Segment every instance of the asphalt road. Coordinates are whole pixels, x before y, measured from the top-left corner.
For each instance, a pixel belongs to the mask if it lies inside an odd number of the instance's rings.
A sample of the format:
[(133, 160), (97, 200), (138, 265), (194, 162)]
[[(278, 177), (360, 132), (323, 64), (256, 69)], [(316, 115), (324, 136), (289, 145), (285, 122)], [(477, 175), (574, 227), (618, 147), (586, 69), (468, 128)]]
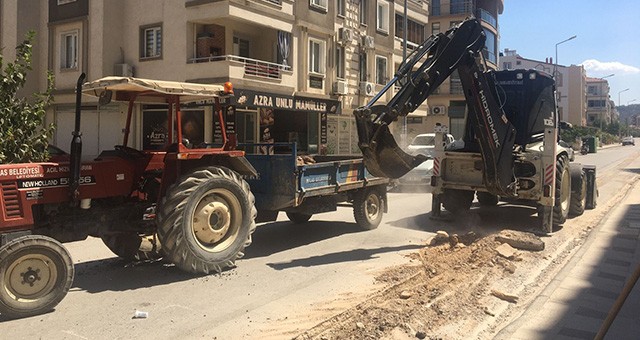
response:
[[(290, 338), (349, 307), (355, 305), (378, 287), (373, 278), (387, 267), (411, 261), (406, 255), (418, 249), (437, 230), (466, 230), (485, 227), (500, 228), (518, 226), (525, 229), (536, 225), (535, 209), (524, 207), (507, 208), (510, 214), (484, 214), (480, 211), (464, 219), (437, 221), (429, 219), (431, 196), (424, 193), (389, 193), (389, 212), (378, 229), (364, 232), (355, 224), (351, 207), (340, 207), (337, 212), (315, 215), (308, 224), (296, 225), (288, 222), (282, 213), (278, 222), (259, 226), (245, 257), (237, 262), (238, 267), (218, 275), (196, 276), (184, 274), (174, 267), (161, 262), (132, 264), (117, 259), (97, 238), (66, 244), (76, 264), (76, 276), (71, 291), (52, 313), (19, 320), (0, 320), (0, 337), (7, 339), (154, 339), (201, 338), (211, 339), (268, 338)], [(618, 169), (626, 162), (640, 156), (640, 148), (616, 146), (600, 150), (597, 154), (577, 155), (576, 162), (597, 164), (601, 201), (605, 201), (614, 195), (618, 186), (608, 184), (625, 182)], [(148, 312), (148, 319), (132, 319), (136, 310)]]

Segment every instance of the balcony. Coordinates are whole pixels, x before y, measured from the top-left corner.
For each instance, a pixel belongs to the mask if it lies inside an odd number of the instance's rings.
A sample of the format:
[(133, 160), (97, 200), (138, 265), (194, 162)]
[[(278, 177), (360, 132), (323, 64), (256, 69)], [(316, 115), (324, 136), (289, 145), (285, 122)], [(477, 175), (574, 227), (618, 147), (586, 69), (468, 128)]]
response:
[(485, 9), (479, 8), (477, 11), (476, 17), (480, 19), (481, 21), (485, 22), (497, 30), (498, 29), (497, 20), (495, 16)]
[[(221, 56), (215, 56), (192, 58), (187, 61), (188, 64), (214, 63), (207, 65), (198, 65), (187, 69), (199, 70), (196, 73), (200, 70), (207, 70), (204, 74), (215, 77), (224, 77), (226, 72), (219, 73), (219, 71), (228, 70), (226, 74), (230, 77), (236, 78), (240, 76), (244, 78), (249, 77), (261, 78), (264, 80), (280, 80), (292, 75), (292, 67), (287, 65), (274, 63), (270, 62), (232, 55), (225, 55)], [(213, 72), (217, 74), (214, 75), (210, 74)], [(192, 76), (194, 79), (196, 76)]]

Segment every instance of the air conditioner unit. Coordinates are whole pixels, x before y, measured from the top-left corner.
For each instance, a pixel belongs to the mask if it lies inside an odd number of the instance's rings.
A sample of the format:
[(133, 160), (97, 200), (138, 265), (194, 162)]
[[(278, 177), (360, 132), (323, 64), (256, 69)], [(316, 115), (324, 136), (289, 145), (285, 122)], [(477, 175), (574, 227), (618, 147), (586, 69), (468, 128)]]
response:
[(342, 27), (343, 28), (339, 28), (338, 35), (338, 39), (341, 44), (350, 44), (353, 39), (353, 32), (351, 29)]
[(333, 85), (333, 90), (334, 94), (344, 95), (348, 94), (348, 85), (347, 81), (336, 81)]
[(375, 41), (373, 36), (364, 35), (366, 36), (362, 36), (362, 47), (366, 49), (373, 49), (375, 46)]
[(439, 105), (435, 105), (431, 107), (431, 114), (436, 115), (444, 115), (446, 110), (445, 106)]
[(436, 115), (444, 115), (445, 113), (445, 106), (438, 105), (436, 106), (432, 106), (431, 109), (431, 114)]
[(133, 67), (130, 65), (126, 63), (120, 63), (114, 65), (114, 75), (117, 76), (129, 77), (133, 77), (134, 73), (133, 72)]
[(373, 83), (369, 82), (360, 82), (360, 93), (365, 95), (368, 96), (373, 96), (375, 88)]

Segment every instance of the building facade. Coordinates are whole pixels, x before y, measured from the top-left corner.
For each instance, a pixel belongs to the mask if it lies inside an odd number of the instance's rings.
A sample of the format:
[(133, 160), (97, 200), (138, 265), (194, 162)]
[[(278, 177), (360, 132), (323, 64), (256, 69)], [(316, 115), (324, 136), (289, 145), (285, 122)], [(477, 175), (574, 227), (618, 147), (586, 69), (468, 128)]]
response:
[(540, 61), (524, 58), (517, 54), (516, 50), (505, 49), (504, 53), (500, 57), (500, 69), (504, 70), (511, 69), (534, 69), (542, 71), (552, 76), (555, 70), (556, 89), (558, 116), (560, 120), (565, 121), (578, 126), (585, 126), (587, 122), (587, 116), (586, 83), (587, 79), (585, 70), (582, 65), (573, 65), (567, 66), (554, 64), (551, 57), (544, 61)]
[[(488, 68), (497, 70), (498, 64), (499, 29), (498, 18), (504, 8), (504, 0), (434, 0), (430, 1), (429, 24), (430, 34), (440, 33), (461, 22), (471, 15), (475, 16), (481, 23), (486, 37), (485, 46), (482, 54)], [(432, 131), (436, 123), (447, 125), (455, 138), (461, 138), (463, 133), (468, 110), (465, 100), (459, 75), (456, 71), (444, 82), (428, 100), (430, 114), (427, 118), (428, 132)]]
[[(227, 0), (187, 0), (183, 1), (155, 0), (25, 0), (0, 2), (0, 43), (6, 60), (12, 60), (11, 51), (30, 29), (37, 33), (34, 49), (34, 70), (30, 75), (27, 93), (45, 89), (47, 69), (55, 75), (54, 101), (47, 118), (58, 126), (52, 143), (68, 150), (73, 128), (74, 88), (79, 75), (84, 71), (89, 81), (112, 75), (178, 81), (220, 84), (231, 80), (235, 89), (235, 129), (239, 143), (296, 142), (303, 153), (360, 154), (352, 111), (368, 102), (393, 76), (395, 68), (402, 60), (402, 48), (404, 1), (372, 0), (349, 1), (345, 0)], [(88, 157), (121, 143), (126, 119), (126, 105), (114, 102), (100, 106), (96, 99), (85, 96), (82, 110), (83, 151)], [(161, 106), (139, 105), (135, 107), (130, 146), (142, 149), (163, 147), (151, 136), (158, 136), (167, 124), (157, 119), (157, 112), (166, 109)], [(215, 142), (218, 138), (211, 106), (187, 108), (183, 118), (189, 120), (198, 142)], [(407, 0), (408, 44), (420, 44), (427, 34), (428, 4), (420, 0)], [(408, 116), (409, 124), (418, 134), (426, 125), (427, 104)], [(392, 90), (380, 99), (384, 103), (394, 95)]]
[(613, 102), (610, 98), (610, 88), (607, 80), (600, 78), (593, 78), (589, 77), (586, 81), (587, 89), (586, 102), (587, 100), (587, 109), (586, 113), (587, 125), (602, 127), (601, 124), (604, 123), (608, 124), (615, 120), (615, 106)]

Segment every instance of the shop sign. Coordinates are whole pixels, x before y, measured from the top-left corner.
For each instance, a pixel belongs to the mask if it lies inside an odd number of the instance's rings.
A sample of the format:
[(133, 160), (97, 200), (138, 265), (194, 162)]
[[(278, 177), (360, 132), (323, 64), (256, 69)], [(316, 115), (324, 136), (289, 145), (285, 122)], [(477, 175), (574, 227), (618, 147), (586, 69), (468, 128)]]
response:
[(258, 92), (250, 90), (234, 89), (237, 107), (252, 108), (270, 108), (278, 110), (310, 111), (319, 112), (326, 112), (334, 114), (341, 114), (341, 109), (340, 102), (335, 100), (296, 96), (291, 96), (269, 93)]

